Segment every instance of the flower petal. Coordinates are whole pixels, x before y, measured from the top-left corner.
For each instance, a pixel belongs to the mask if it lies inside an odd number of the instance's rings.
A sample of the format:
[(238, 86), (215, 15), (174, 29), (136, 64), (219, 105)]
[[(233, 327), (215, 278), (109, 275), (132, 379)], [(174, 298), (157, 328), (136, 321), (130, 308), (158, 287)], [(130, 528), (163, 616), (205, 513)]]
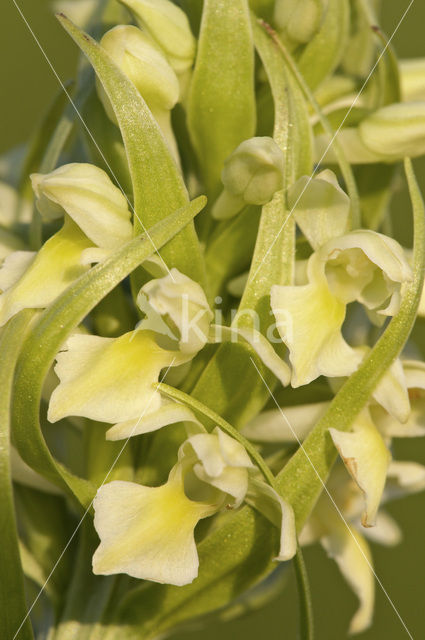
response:
[(232, 326), (232, 327), (217, 325), (211, 325), (210, 342), (221, 342), (225, 340), (237, 341), (240, 337), (249, 344), (266, 367), (276, 376), (283, 386), (288, 386), (290, 379), (290, 368), (275, 351), (269, 341), (258, 331), (253, 328)]
[(395, 546), (401, 542), (402, 538), (402, 533), (400, 527), (394, 519), (384, 511), (380, 510), (378, 514), (376, 526), (364, 530), (364, 535), (373, 542), (390, 547)]
[(183, 482), (179, 475), (172, 472), (167, 483), (159, 487), (147, 487), (128, 482), (116, 481), (105, 485), (99, 489), (94, 502), (95, 515), (94, 524), (101, 542), (93, 557), (93, 570), (95, 574), (108, 575), (119, 573), (126, 573), (134, 577), (179, 586), (191, 583), (197, 576), (199, 563), (194, 537), (194, 529), (199, 520), (212, 514), (214, 510), (211, 506), (189, 500), (184, 493)]
[(175, 354), (159, 347), (152, 332), (142, 331), (133, 331), (115, 339), (84, 335), (73, 335), (66, 344), (67, 350), (58, 354), (55, 370), (60, 380), (60, 384), (54, 391), (51, 397), (48, 414), (49, 422), (55, 422), (68, 415), (81, 416), (100, 421), (114, 423), (137, 419), (159, 408), (161, 400), (160, 392), (154, 390), (152, 386), (158, 379), (161, 369), (168, 366), (172, 366), (175, 360)]
[(283, 442), (281, 443), (302, 441), (305, 438), (316, 423), (325, 412), (330, 403), (327, 402), (316, 403), (286, 407), (281, 410), (273, 409), (261, 413), (247, 424), (242, 430), (243, 435), (249, 439), (258, 442)]
[(194, 465), (194, 473), (198, 479), (208, 484), (233, 498), (231, 504), (226, 506), (233, 508), (238, 508), (245, 498), (248, 488), (248, 473), (246, 469), (240, 468), (227, 467), (217, 476), (210, 476), (205, 472), (205, 468), (199, 464)]
[(1, 266), (0, 273), (0, 289), (2, 292), (6, 291), (16, 284), (29, 268), (37, 255), (37, 252), (27, 251), (15, 251), (8, 255)]
[[(393, 315), (397, 310), (392, 302), (394, 297), (399, 302), (400, 285), (412, 279), (412, 272), (405, 254), (401, 246), (394, 239), (370, 230), (355, 230), (339, 238), (330, 241), (323, 246), (319, 252), (320, 258), (326, 262), (326, 274), (329, 281), (331, 290), (342, 300), (346, 302), (357, 300), (371, 310), (378, 309), (378, 313), (385, 315)], [(387, 309), (381, 308), (387, 303)]]
[(361, 358), (345, 341), (341, 333), (341, 328), (345, 318), (345, 304), (339, 301), (331, 292), (323, 273), (323, 265), (314, 253), (309, 262), (309, 284), (304, 286), (273, 286), (271, 290), (271, 306), (277, 321), (277, 328), (282, 339), (288, 347), (290, 360), (293, 367), (292, 386), (297, 387), (308, 383), (321, 375), (335, 377), (348, 375), (356, 370)]
[(287, 561), (295, 556), (297, 548), (297, 540), (295, 524), (295, 518), (293, 509), (289, 502), (285, 501), (274, 489), (261, 480), (250, 478), (248, 493), (245, 499), (245, 501), (261, 513), (280, 530), (280, 546), (278, 555), (274, 560), (281, 561)]
[(314, 249), (318, 249), (331, 239), (344, 235), (348, 230), (348, 224), (350, 212), (350, 201), (348, 196), (340, 187), (334, 173), (328, 169), (320, 173), (313, 179), (307, 176), (301, 177), (290, 189), (288, 193), (288, 203), (290, 210), (293, 210), (295, 219), (302, 232)]
[(37, 199), (37, 206), (41, 214), (48, 219), (52, 218), (52, 203), (53, 205), (53, 217), (57, 217), (61, 210), (65, 211), (93, 242), (99, 247), (109, 249), (116, 248), (132, 238), (132, 229), (127, 201), (120, 189), (113, 184), (105, 171), (93, 165), (84, 163), (73, 163), (60, 167), (47, 175), (35, 174), (31, 176), (33, 186)]
[(160, 408), (137, 419), (120, 422), (109, 429), (106, 433), (106, 440), (119, 440), (142, 434), (153, 432), (163, 427), (181, 422), (192, 422), (199, 425), (201, 424), (189, 408), (179, 403), (162, 401)]
[(351, 633), (358, 633), (368, 628), (372, 621), (374, 605), (374, 577), (372, 567), (372, 559), (369, 547), (364, 538), (352, 527), (347, 528), (342, 521), (335, 524), (329, 534), (320, 540), (328, 555), (336, 561), (341, 572), (352, 589), (359, 599), (360, 603), (359, 607), (351, 621), (349, 631)]
[(408, 420), (411, 408), (410, 404), (406, 378), (402, 363), (398, 358), (386, 373), (376, 388), (373, 394), (373, 398), (391, 415), (396, 418), (399, 422), (404, 423)]
[(363, 411), (355, 421), (352, 432), (343, 432), (330, 428), (329, 432), (338, 451), (348, 471), (364, 494), (365, 500), (365, 510), (362, 517), (362, 526), (369, 527), (374, 525), (385, 484), (388, 469), (391, 458), (390, 454), (379, 432), (372, 421), (370, 415), (367, 411)]
[(165, 323), (170, 322), (172, 328), (177, 327), (178, 331), (179, 347), (182, 352), (190, 354), (195, 354), (204, 347), (208, 340), (210, 325), (213, 315), (204, 292), (201, 286), (174, 268), (166, 276), (152, 280), (142, 287), (137, 300), (139, 306), (147, 315), (147, 319), (141, 322), (140, 327), (143, 328), (147, 322), (157, 322), (157, 317), (150, 318), (149, 308), (146, 307), (145, 301), (146, 297), (152, 310), (164, 319)]
[[(76, 279), (89, 268), (81, 264), (80, 260), (83, 250), (90, 246), (90, 241), (69, 218), (61, 230), (49, 239), (35, 256), (26, 252), (18, 252), (18, 256), (11, 254), (3, 266), (4, 272), (0, 280), (5, 289), (0, 298), (0, 326), (4, 325), (10, 318), (23, 309), (28, 308), (38, 309), (46, 307)], [(11, 288), (6, 288), (9, 283)]]
[(425, 466), (415, 462), (405, 461), (392, 461), (388, 470), (388, 479), (384, 495), (384, 500), (391, 500), (425, 490)]
[[(388, 438), (399, 437), (420, 437), (425, 436), (425, 364), (416, 360), (404, 360), (402, 364), (405, 382), (407, 389), (411, 409), (406, 420), (404, 415), (398, 414), (394, 410), (390, 416), (379, 407), (372, 407), (373, 418), (384, 437)], [(394, 395), (394, 405), (402, 399)], [(392, 391), (388, 389), (388, 395)]]

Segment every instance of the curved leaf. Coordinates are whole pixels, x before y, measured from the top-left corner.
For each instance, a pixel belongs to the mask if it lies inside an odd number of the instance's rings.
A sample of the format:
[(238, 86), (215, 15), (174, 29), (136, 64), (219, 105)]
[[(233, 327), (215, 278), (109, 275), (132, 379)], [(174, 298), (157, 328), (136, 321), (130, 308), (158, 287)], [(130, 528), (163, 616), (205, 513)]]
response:
[[(126, 150), (133, 188), (136, 234), (150, 227), (170, 214), (188, 204), (188, 195), (181, 175), (172, 157), (157, 123), (143, 99), (132, 83), (119, 69), (108, 54), (98, 43), (72, 23), (65, 15), (59, 14), (58, 19), (90, 61), (111, 102), (119, 124)], [(177, 268), (191, 278), (203, 284), (205, 280), (204, 267), (200, 247), (193, 223), (190, 223), (160, 252), (168, 266)]]
[(343, 55), (348, 36), (349, 27), (350, 9), (348, 0), (328, 0), (325, 16), (320, 29), (310, 42), (306, 45), (299, 59), (299, 68), (309, 86), (314, 89), (329, 75), (336, 69)]
[(240, 304), (240, 309), (256, 309), (266, 327), (272, 323), (270, 312), (270, 289), (273, 284), (288, 285), (292, 283), (295, 258), (295, 222), (288, 209), (285, 194), (287, 190), (299, 177), (312, 172), (312, 136), (307, 106), (302, 94), (291, 74), (286, 71), (282, 54), (274, 42), (254, 17), (252, 24), (256, 49), (264, 66), (270, 85), (273, 97), (275, 112), (273, 137), (284, 152), (286, 157), (283, 190), (277, 194), (271, 202), (263, 207), (258, 234), (247, 285)]
[(156, 251), (154, 247), (161, 247), (186, 226), (205, 204), (206, 199), (201, 197), (159, 223), (149, 231), (149, 238), (141, 236), (127, 244), (112, 255), (107, 261), (94, 267), (81, 277), (53, 302), (51, 306), (44, 312), (24, 343), (17, 365), (13, 403), (13, 438), (24, 461), (35, 470), (58, 486), (71, 492), (86, 509), (93, 499), (95, 489), (91, 483), (75, 476), (53, 458), (42, 435), (39, 422), (39, 409), (43, 383), (58, 351), (70, 334), (93, 308), (120, 282)]

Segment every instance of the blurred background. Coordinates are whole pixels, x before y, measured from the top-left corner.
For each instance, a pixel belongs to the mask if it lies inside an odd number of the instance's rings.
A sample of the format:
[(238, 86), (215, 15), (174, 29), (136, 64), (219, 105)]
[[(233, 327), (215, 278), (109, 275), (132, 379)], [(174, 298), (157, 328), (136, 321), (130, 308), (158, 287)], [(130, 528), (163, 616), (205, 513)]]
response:
[[(1, 90), (0, 113), (0, 154), (26, 141), (59, 88), (58, 81), (19, 13), (12, 0), (2, 0), (0, 26), (0, 84)], [(425, 638), (425, 495), (421, 494), (390, 505), (388, 509), (400, 524), (404, 532), (404, 540), (397, 548), (389, 549), (374, 545), (373, 552), (376, 572), (408, 628), (413, 639)], [(317, 640), (342, 640), (347, 637), (348, 623), (356, 608), (356, 599), (341, 577), (335, 565), (318, 546), (305, 550), (305, 556), (311, 581), (314, 603)], [(287, 587), (278, 599), (260, 611), (241, 619), (225, 623), (211, 622), (207, 630), (186, 632), (178, 640), (194, 640), (202, 635), (202, 640), (243, 638), (247, 640), (265, 637), (269, 640), (294, 640), (297, 636), (297, 598), (294, 578), (290, 570)], [(72, 78), (77, 63), (77, 49), (53, 18), (50, 0), (17, 0), (25, 17), (62, 81)], [(400, 57), (414, 57), (425, 56), (424, 26), (425, 22), (425, 1), (415, 0), (407, 16), (398, 30), (393, 42)], [(402, 640), (409, 636), (378, 584), (374, 624), (368, 632), (357, 635), (358, 640)], [(381, 25), (388, 35), (392, 34), (409, 4), (409, 0), (384, 0)], [(414, 460), (425, 463), (425, 443), (423, 439), (414, 439), (409, 442), (397, 443), (396, 458)], [(410, 206), (405, 194), (399, 193), (394, 208), (398, 213), (394, 221), (399, 229), (408, 233)], [(425, 190), (425, 161), (421, 161), (415, 165)]]

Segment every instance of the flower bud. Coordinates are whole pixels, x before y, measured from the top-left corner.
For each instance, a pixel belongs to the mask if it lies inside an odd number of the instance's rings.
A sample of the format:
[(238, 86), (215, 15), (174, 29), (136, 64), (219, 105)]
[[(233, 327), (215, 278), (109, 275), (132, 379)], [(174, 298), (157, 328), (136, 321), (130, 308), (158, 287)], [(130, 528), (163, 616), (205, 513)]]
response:
[(384, 159), (397, 160), (407, 157), (416, 157), (425, 154), (425, 102), (411, 102), (394, 104), (381, 108), (361, 122), (358, 129), (360, 138), (366, 148)]
[(120, 0), (132, 13), (136, 21), (141, 28), (145, 29), (161, 49), (176, 73), (182, 73), (192, 66), (195, 54), (196, 42), (191, 32), (189, 22), (185, 13), (173, 3), (168, 0)]
[(213, 208), (213, 216), (218, 219), (228, 218), (234, 216), (247, 204), (258, 205), (264, 205), (271, 201), (275, 193), (283, 188), (284, 155), (280, 148), (271, 137), (255, 137), (241, 143), (227, 159), (221, 176), (224, 187), (224, 191), (218, 199)]
[[(127, 77), (131, 80), (153, 113), (160, 111), (170, 111), (175, 105), (179, 96), (179, 85), (176, 75), (161, 52), (150, 39), (147, 35), (136, 27), (131, 26), (117, 26), (107, 32), (101, 39), (101, 46), (105, 49)], [(115, 122), (115, 118), (109, 100), (100, 84), (98, 83), (98, 93), (109, 116)]]
[(323, 0), (277, 0), (275, 7), (274, 19), (277, 27), (288, 39), (296, 44), (304, 44), (308, 43), (318, 30), (321, 23), (324, 11)]

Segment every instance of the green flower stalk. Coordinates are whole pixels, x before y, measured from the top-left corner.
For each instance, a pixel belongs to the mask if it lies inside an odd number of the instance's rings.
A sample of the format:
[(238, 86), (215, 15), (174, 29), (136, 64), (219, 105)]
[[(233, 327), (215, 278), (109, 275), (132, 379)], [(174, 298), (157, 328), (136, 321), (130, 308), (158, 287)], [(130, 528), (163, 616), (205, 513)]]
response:
[[(425, 315), (425, 212), (410, 158), (425, 155), (424, 69), (422, 61), (399, 63), (382, 34), (369, 28), (378, 4), (368, 0), (259, 0), (253, 1), (87, 0), (68, 6), (78, 26), (61, 13), (58, 19), (88, 60), (79, 69), (74, 106), (98, 125), (89, 146), (75, 114), (57, 102), (49, 112), (48, 125), (28, 147), (20, 172), (7, 157), (0, 162), (0, 353), (2, 359), (0, 411), (0, 503), (5, 535), (0, 551), (1, 638), (66, 640), (70, 637), (155, 640), (213, 619), (228, 619), (276, 598), (287, 616), (288, 562), (296, 564), (301, 640), (314, 640), (313, 607), (302, 547), (320, 542), (360, 601), (347, 631), (358, 634), (373, 624), (375, 588), (370, 540), (392, 547), (402, 539), (399, 526), (385, 510), (386, 502), (425, 489), (425, 466), (400, 457), (394, 440), (425, 436), (425, 352), (419, 316)], [(402, 215), (413, 236), (413, 253), (389, 214), (398, 164), (403, 160), (413, 213), (413, 225)], [(112, 168), (117, 164), (127, 179), (124, 192)], [(359, 80), (371, 74), (370, 84), (357, 95)], [(29, 589), (34, 582), (41, 588), (32, 603)]]

